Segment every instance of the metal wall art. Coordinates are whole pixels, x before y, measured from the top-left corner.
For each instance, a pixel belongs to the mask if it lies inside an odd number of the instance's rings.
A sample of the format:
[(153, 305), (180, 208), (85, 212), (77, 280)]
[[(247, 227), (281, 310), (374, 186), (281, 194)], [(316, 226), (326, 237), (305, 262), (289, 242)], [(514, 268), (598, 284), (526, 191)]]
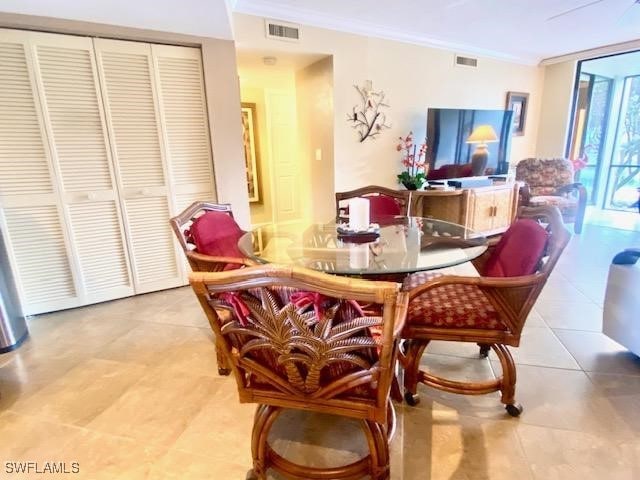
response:
[(364, 142), (365, 139), (370, 138), (375, 139), (384, 129), (391, 128), (387, 121), (386, 113), (382, 110), (390, 107), (385, 101), (385, 94), (381, 91), (373, 91), (372, 85), (372, 81), (366, 81), (363, 87), (354, 85), (361, 98), (361, 103), (354, 106), (351, 113), (347, 114), (347, 120), (353, 124), (352, 126), (358, 133), (360, 142)]

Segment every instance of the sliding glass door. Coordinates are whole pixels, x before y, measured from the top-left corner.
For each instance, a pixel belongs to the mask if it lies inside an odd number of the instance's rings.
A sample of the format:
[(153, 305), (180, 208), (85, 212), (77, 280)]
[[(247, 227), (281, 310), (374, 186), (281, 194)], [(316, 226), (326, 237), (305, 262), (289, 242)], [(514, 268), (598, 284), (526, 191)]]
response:
[(638, 188), (640, 188), (640, 76), (630, 76), (625, 78), (619, 117), (610, 168), (608, 177), (604, 208), (619, 210), (632, 210), (638, 199)]
[(570, 158), (575, 159), (581, 157), (586, 159), (587, 165), (576, 174), (576, 180), (582, 183), (587, 188), (589, 204), (594, 204), (598, 196), (598, 185), (603, 163), (604, 148), (609, 117), (613, 81), (609, 78), (593, 74), (581, 73), (579, 80), (577, 92), (576, 107), (573, 124), (572, 140), (570, 148)]

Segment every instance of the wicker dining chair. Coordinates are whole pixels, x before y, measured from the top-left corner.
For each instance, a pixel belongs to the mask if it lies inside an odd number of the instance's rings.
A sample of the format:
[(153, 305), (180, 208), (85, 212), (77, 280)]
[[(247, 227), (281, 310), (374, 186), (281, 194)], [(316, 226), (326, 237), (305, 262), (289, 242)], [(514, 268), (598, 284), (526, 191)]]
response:
[[(178, 215), (170, 219), (170, 224), (187, 259), (193, 271), (213, 272), (239, 268), (254, 264), (238, 250), (237, 243), (240, 237), (245, 233), (234, 220), (230, 204), (221, 204), (199, 201), (193, 203)], [(226, 359), (217, 348), (217, 355), (218, 371), (220, 375), (230, 375), (230, 370), (225, 363)]]
[[(367, 476), (374, 480), (389, 479), (389, 452), (388, 439), (394, 430), (395, 415), (389, 397), (400, 334), (406, 313), (407, 297), (396, 283), (377, 282), (333, 276), (299, 267), (265, 265), (217, 273), (191, 273), (190, 281), (217, 337), (237, 382), (240, 402), (258, 404), (253, 426), (252, 441), (253, 468), (248, 478), (264, 480), (270, 468), (290, 479), (355, 479)], [(267, 442), (271, 427), (285, 408), (312, 411), (359, 419), (369, 447), (369, 455), (349, 465), (324, 469), (295, 464), (276, 453)], [(375, 316), (365, 316), (359, 304), (378, 305)], [(219, 315), (226, 308), (231, 316)]]
[[(406, 324), (401, 336), (406, 340), (401, 361), (405, 369), (404, 375), (405, 399), (411, 405), (418, 403), (417, 387), (418, 382), (447, 392), (475, 395), (501, 391), (501, 400), (510, 415), (519, 416), (523, 407), (515, 402), (516, 369), (508, 347), (518, 347), (525, 321), (570, 237), (557, 208), (552, 206), (520, 208), (517, 219), (498, 242), (493, 242), (485, 253), (473, 262), (480, 277), (433, 274), (414, 274), (406, 279), (403, 288), (409, 292), (410, 298)], [(480, 347), (480, 356), (485, 358), (491, 348), (501, 362), (502, 374), (498, 379), (479, 382), (461, 382), (442, 378), (421, 369), (420, 360), (431, 340), (438, 340), (477, 343)]]
[(348, 207), (345, 201), (352, 198), (361, 197), (368, 199), (370, 203), (370, 218), (372, 222), (377, 222), (382, 217), (392, 215), (408, 216), (410, 213), (411, 195), (411, 191), (407, 190), (396, 190), (379, 186), (371, 185), (349, 191), (343, 192), (338, 192), (335, 194), (336, 208), (336, 214), (337, 218), (344, 217), (348, 210)]

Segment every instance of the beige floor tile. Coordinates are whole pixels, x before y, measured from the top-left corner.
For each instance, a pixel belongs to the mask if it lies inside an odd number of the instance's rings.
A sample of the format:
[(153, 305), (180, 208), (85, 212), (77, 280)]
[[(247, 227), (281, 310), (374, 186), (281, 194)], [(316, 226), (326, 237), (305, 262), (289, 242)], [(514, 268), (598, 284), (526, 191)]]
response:
[(517, 428), (518, 435), (521, 440), (523, 449), (536, 479), (545, 480), (598, 480), (602, 479), (621, 480), (636, 480), (638, 474), (630, 449), (621, 449), (618, 444), (604, 436), (591, 433), (580, 432), (528, 425), (521, 422)]
[(183, 432), (204, 406), (207, 400), (213, 396), (219, 387), (218, 382), (210, 377), (193, 375), (189, 375), (183, 372), (158, 370), (144, 377), (136, 384), (131, 387), (110, 406), (87, 425), (87, 427), (101, 432), (135, 439), (159, 445), (171, 446)]
[(577, 360), (583, 370), (590, 372), (613, 373), (632, 375), (640, 375), (640, 358), (636, 356), (603, 334), (594, 332), (582, 332), (558, 329), (554, 331), (560, 340)]
[(515, 431), (517, 420), (488, 420), (458, 415), (454, 412), (431, 411), (407, 409), (404, 420), (404, 449), (402, 459), (402, 476), (403, 480), (487, 479), (530, 479), (531, 475), (525, 458), (518, 441)]
[(601, 394), (605, 396), (619, 415), (637, 434), (640, 438), (640, 404), (640, 376), (636, 376), (605, 374), (590, 372), (588, 376)]
[(621, 441), (627, 440), (633, 437), (633, 432), (619, 415), (610, 401), (599, 392), (584, 372), (579, 371), (519, 365), (517, 371), (516, 400), (523, 405), (524, 411), (518, 421), (525, 424), (593, 433), (617, 438)]
[(29, 321), (29, 328), (31, 335), (31, 341), (29, 347), (35, 346), (40, 347), (43, 342), (50, 344), (54, 343), (69, 348), (74, 347), (78, 344), (97, 350), (130, 331), (140, 323), (133, 317), (119, 317), (106, 314), (81, 314), (84, 308), (71, 311), (35, 317)]
[(128, 364), (98, 359), (92, 359), (87, 362), (83, 362), (32, 395), (23, 397), (11, 406), (12, 410), (25, 414), (42, 417), (52, 421), (82, 426), (89, 422), (107, 408), (131, 386), (139, 380), (148, 371), (146, 367), (136, 364)]
[(548, 326), (552, 328), (558, 328), (589, 331), (601, 331), (602, 327), (602, 308), (591, 302), (574, 303), (558, 301), (549, 301), (539, 300), (535, 305), (535, 309), (542, 317)]
[(11, 360), (0, 368), (0, 409), (10, 408), (13, 403), (20, 398), (30, 395), (60, 378), (73, 368), (91, 358), (92, 349), (86, 346), (78, 345), (72, 348), (57, 343), (39, 345), (36, 349), (26, 345), (15, 352)]
[(192, 327), (184, 327), (147, 322), (142, 322), (133, 329), (106, 345), (96, 353), (96, 357), (117, 361), (138, 363), (148, 365), (156, 365), (166, 360), (170, 352), (183, 345), (194, 338), (202, 337), (202, 330)]
[(466, 342), (435, 341), (434, 341), (432, 340), (426, 350), (426, 354), (442, 355), (446, 355), (472, 359), (479, 359), (479, 348), (476, 343)]
[(182, 299), (175, 302), (166, 308), (158, 312), (144, 317), (144, 321), (176, 325), (190, 326), (206, 328), (210, 328), (208, 320), (194, 294), (189, 295), (191, 296), (186, 296)]
[(164, 370), (179, 371), (194, 375), (203, 375), (219, 377), (217, 366), (215, 344), (215, 338), (210, 328), (189, 328), (185, 333), (184, 337), (174, 344), (167, 347), (163, 354), (163, 358), (156, 363), (157, 367)]
[[(561, 342), (560, 342), (551, 329), (546, 327), (533, 327), (525, 329), (522, 334), (520, 347), (509, 347), (516, 364), (530, 365), (579, 370), (580, 368), (578, 364)], [(498, 360), (492, 351), (490, 355), (493, 360)]]
[(7, 410), (0, 414), (0, 460), (4, 469), (4, 461), (38, 461), (44, 459), (50, 459), (54, 461), (74, 461), (61, 456), (66, 444), (82, 430), (77, 427), (63, 425), (56, 422), (51, 422), (31, 416), (23, 415)]
[(73, 478), (97, 480), (111, 480), (115, 479), (128, 480), (141, 480), (152, 478), (152, 467), (162, 456), (167, 450), (147, 442), (114, 436), (82, 429), (67, 443), (61, 453), (61, 458), (70, 459), (78, 464), (79, 472), (78, 476), (68, 475), (61, 477), (66, 479)]
[[(495, 392), (490, 394), (475, 396), (463, 395), (444, 392), (425, 385), (418, 384), (418, 392), (421, 402), (415, 407), (406, 407), (407, 411), (411, 413), (414, 409), (443, 412), (448, 412), (449, 414), (473, 416), (484, 418), (503, 418), (506, 414), (499, 399), (499, 394)], [(467, 358), (444, 355), (425, 354), (421, 363), (427, 371), (439, 376), (458, 381), (468, 381), (489, 380), (495, 378), (494, 370), (488, 359)], [(499, 372), (499, 365), (495, 370)]]
[(240, 460), (247, 465), (251, 465), (251, 433), (256, 404), (239, 404), (236, 383), (232, 377), (216, 380), (217, 388), (214, 395), (207, 399), (200, 410), (190, 421), (175, 443), (173, 448), (196, 455), (218, 457), (222, 460), (226, 458), (234, 458)]
[[(148, 479), (153, 480), (241, 480), (245, 479), (247, 473), (250, 469), (251, 465), (238, 460), (236, 455), (227, 456), (222, 462), (215, 456), (213, 457), (209, 455), (202, 456), (175, 450), (171, 450), (158, 460), (153, 466)], [(126, 478), (122, 476), (122, 480)]]
[(589, 302), (589, 299), (579, 290), (569, 282), (566, 278), (564, 281), (553, 280), (548, 282), (543, 289), (539, 296), (539, 301), (544, 302), (563, 302), (578, 303)]

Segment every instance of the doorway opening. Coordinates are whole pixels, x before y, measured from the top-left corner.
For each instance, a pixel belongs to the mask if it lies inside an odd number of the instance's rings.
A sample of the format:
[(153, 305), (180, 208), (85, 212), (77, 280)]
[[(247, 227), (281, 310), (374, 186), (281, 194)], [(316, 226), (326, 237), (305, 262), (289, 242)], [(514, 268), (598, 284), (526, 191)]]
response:
[(259, 226), (272, 223), (281, 224), (302, 221), (326, 221), (334, 216), (333, 101), (333, 57), (323, 55), (239, 50), (237, 56), (243, 119), (246, 167), (252, 226)]

